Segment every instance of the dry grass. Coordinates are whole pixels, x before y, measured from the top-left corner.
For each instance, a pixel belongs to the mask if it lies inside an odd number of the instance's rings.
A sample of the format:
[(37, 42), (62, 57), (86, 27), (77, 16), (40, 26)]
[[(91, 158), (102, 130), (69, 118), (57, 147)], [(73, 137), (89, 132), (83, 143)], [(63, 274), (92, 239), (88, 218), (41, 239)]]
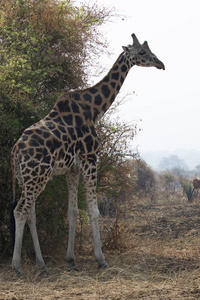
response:
[(95, 299), (200, 299), (200, 205), (173, 205), (156, 207), (142, 208), (134, 220), (126, 220), (134, 224), (131, 230), (125, 234), (129, 236), (130, 246), (123, 250), (104, 250), (105, 256), (109, 266), (106, 270), (97, 270), (91, 249), (85, 250), (77, 254), (77, 259), (81, 272), (67, 272), (64, 260), (47, 257), (46, 261), (51, 273), (47, 277), (42, 276), (38, 273), (32, 260), (26, 259), (23, 263), (23, 267), (26, 274), (26, 278), (16, 279), (15, 274), (10, 268), (10, 261), (1, 263), (0, 278), (0, 299), (49, 299)]

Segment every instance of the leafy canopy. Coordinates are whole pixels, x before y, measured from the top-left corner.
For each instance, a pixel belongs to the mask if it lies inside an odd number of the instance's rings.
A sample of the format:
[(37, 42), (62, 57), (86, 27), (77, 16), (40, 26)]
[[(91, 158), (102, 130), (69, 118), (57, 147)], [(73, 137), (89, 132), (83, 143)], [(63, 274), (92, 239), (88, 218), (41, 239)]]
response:
[(97, 27), (107, 20), (109, 13), (105, 8), (99, 9), (95, 4), (90, 7), (84, 4), (79, 7), (74, 6), (73, 1), (39, 0), (0, 0), (0, 7), (1, 14), (0, 21), (0, 49), (1, 53), (0, 62), (0, 83), (2, 88), (8, 95), (12, 95), (13, 101), (29, 101), (36, 105), (45, 105), (54, 103), (56, 98), (61, 91), (85, 86), (87, 81), (87, 69), (91, 62), (91, 55), (98, 55), (99, 50), (103, 48), (104, 42), (98, 32)]
[[(8, 224), (9, 210), (12, 197), (10, 154), (12, 147), (25, 129), (46, 115), (60, 94), (65, 90), (86, 87), (88, 69), (93, 62), (91, 58), (97, 58), (99, 53), (105, 50), (106, 44), (98, 29), (100, 25), (107, 21), (110, 15), (109, 11), (104, 8), (100, 8), (95, 4), (91, 6), (82, 3), (78, 8), (72, 1), (42, 0), (0, 0), (0, 125), (0, 224)], [(50, 184), (46, 191), (49, 215), (53, 214), (51, 210), (55, 201), (53, 188)], [(0, 228), (0, 251), (6, 246), (8, 239), (8, 230), (1, 234)], [(59, 191), (63, 195), (58, 198), (61, 202), (65, 198), (63, 184), (63, 180), (58, 180)], [(66, 205), (58, 205), (62, 211), (63, 219), (60, 221), (64, 224), (66, 216)]]

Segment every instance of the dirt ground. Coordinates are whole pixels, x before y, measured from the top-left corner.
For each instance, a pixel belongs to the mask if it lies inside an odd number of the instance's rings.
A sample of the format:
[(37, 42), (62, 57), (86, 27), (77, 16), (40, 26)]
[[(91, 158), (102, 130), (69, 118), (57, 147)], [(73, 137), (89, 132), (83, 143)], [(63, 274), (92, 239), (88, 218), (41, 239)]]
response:
[[(134, 208), (134, 218), (125, 219), (129, 226), (126, 227), (126, 232), (121, 230), (121, 238), (125, 245), (121, 249), (115, 250), (104, 249), (104, 253), (109, 267), (103, 270), (98, 270), (93, 255), (92, 248), (88, 248), (76, 254), (78, 264), (81, 271), (79, 272), (72, 271), (68, 273), (64, 259), (50, 256), (45, 257), (46, 263), (50, 270), (49, 275), (45, 276), (40, 274), (36, 268), (33, 260), (23, 257), (22, 263), (26, 276), (18, 280), (10, 266), (12, 258), (0, 261), (0, 299), (38, 299), (53, 299), (95, 299), (200, 299), (200, 204), (195, 204), (179, 204), (157, 205), (147, 206), (143, 205)], [(102, 228), (110, 226), (102, 219)], [(119, 223), (118, 226), (124, 226), (124, 224)]]

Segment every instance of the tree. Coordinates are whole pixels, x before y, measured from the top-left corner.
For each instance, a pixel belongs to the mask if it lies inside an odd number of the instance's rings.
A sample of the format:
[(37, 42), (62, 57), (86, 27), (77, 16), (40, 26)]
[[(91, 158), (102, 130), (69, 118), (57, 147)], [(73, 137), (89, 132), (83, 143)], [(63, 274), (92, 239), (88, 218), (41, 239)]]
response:
[(175, 167), (171, 169), (171, 173), (177, 176), (178, 177), (185, 177), (187, 175), (188, 171), (189, 170), (186, 170), (187, 167), (184, 168), (180, 167)]
[(200, 176), (200, 165), (197, 165), (195, 168), (196, 176)]
[[(83, 87), (87, 86), (87, 76), (88, 68), (93, 64), (94, 58), (98, 57), (99, 53), (106, 50), (106, 42), (99, 32), (98, 27), (108, 20), (111, 11), (99, 7), (95, 4), (91, 6), (84, 4), (77, 7), (70, 1), (44, 0), (0, 0), (0, 87), (0, 138), (1, 142), (0, 149), (0, 219), (2, 224), (8, 224), (9, 208), (12, 197), (12, 192), (10, 162), (10, 151), (15, 142), (25, 129), (46, 115), (59, 95), (65, 90)], [(62, 204), (51, 201), (55, 195), (53, 186), (50, 182), (45, 192), (40, 199), (46, 196), (49, 202), (48, 209), (40, 221), (53, 214), (56, 204), (62, 211), (57, 213), (64, 216), (64, 210)], [(62, 179), (57, 181), (61, 193), (66, 193)], [(4, 234), (1, 238), (3, 248), (9, 239)], [(52, 232), (47, 231), (45, 237), (52, 236)], [(60, 194), (60, 199), (67, 197)], [(45, 208), (45, 202), (40, 204)], [(57, 216), (52, 222), (57, 222)]]
[(8, 94), (12, 96), (13, 101), (18, 102), (26, 101), (39, 105), (41, 111), (41, 105), (44, 110), (48, 109), (47, 104), (52, 105), (61, 91), (85, 86), (87, 82), (87, 72), (88, 68), (91, 64), (91, 56), (97, 56), (104, 49), (105, 43), (98, 31), (96, 27), (104, 23), (110, 13), (103, 8), (99, 9), (96, 5), (90, 7), (84, 4), (78, 8), (69, 1), (43, 0), (34, 1), (28, 0), (4, 0), (0, 2), (1, 17), (0, 22), (1, 55), (0, 74), (0, 81), (2, 89)]
[(179, 184), (179, 182), (178, 178), (174, 173), (167, 171), (159, 174), (160, 183), (162, 188), (167, 194), (174, 193), (175, 193), (176, 189)]
[(186, 178), (180, 178), (180, 182), (181, 186), (183, 189), (184, 194), (187, 196), (188, 202), (192, 202), (194, 200), (198, 193), (198, 191), (200, 187), (200, 180), (198, 178), (194, 178), (192, 181)]
[(132, 194), (133, 183), (132, 178), (130, 175), (132, 171), (132, 165), (130, 165), (129, 160), (137, 156), (131, 144), (139, 129), (138, 130), (137, 124), (123, 122), (118, 118), (113, 119), (113, 116), (116, 112), (119, 106), (123, 104), (125, 100), (125, 97), (119, 101), (114, 103), (104, 117), (100, 121), (97, 126), (98, 135), (101, 143), (99, 152), (98, 175), (98, 181), (97, 183), (99, 192), (104, 195), (105, 201), (101, 202), (100, 209), (102, 213), (106, 213), (110, 212), (112, 215), (116, 213), (116, 206), (125, 199), (129, 199), (130, 189)]
[(149, 196), (152, 202), (155, 199), (156, 185), (155, 173), (154, 172), (146, 163), (145, 161), (140, 158), (135, 160), (134, 159), (133, 164), (134, 171), (136, 178), (136, 190), (139, 195)]
[(192, 183), (189, 179), (185, 178), (180, 178), (180, 184), (183, 189), (184, 194), (187, 196), (188, 202), (192, 202), (194, 198), (196, 193), (195, 193), (196, 191), (194, 187), (193, 188)]
[(159, 169), (162, 171), (166, 170), (170, 170), (174, 168), (184, 169), (187, 170), (188, 168), (184, 161), (185, 160), (180, 159), (177, 155), (170, 155), (172, 156), (162, 158), (162, 159), (159, 165)]
[(103, 185), (102, 180), (107, 172), (112, 171), (117, 168), (124, 163), (126, 159), (134, 156), (134, 152), (130, 144), (130, 143), (134, 138), (137, 132), (137, 124), (127, 124), (126, 122), (122, 122), (118, 119), (114, 120), (109, 118), (110, 117), (106, 117), (98, 124), (97, 128), (98, 134), (100, 138), (101, 144), (99, 154), (98, 177), (98, 185), (101, 186)]

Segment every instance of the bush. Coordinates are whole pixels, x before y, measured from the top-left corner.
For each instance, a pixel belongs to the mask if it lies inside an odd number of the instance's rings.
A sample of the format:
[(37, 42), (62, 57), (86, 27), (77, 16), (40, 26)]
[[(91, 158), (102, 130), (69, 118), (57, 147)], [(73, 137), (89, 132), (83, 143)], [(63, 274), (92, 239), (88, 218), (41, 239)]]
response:
[[(98, 58), (99, 53), (106, 50), (105, 40), (99, 33), (97, 28), (109, 18), (109, 11), (95, 4), (91, 6), (84, 4), (77, 7), (71, 1), (41, 0), (36, 1), (28, 0), (0, 0), (0, 49), (1, 53), (0, 60), (0, 120), (1, 124), (0, 129), (0, 224), (1, 252), (8, 248), (9, 236), (8, 229), (9, 209), (12, 197), (12, 189), (10, 159), (10, 153), (13, 146), (25, 129), (46, 115), (59, 95), (65, 90), (76, 88), (85, 87), (88, 80), (87, 76), (89, 67), (93, 64), (93, 59)], [(53, 247), (59, 240), (60, 236), (65, 230), (66, 211), (65, 190), (65, 185), (62, 179), (56, 179), (56, 194), (52, 183), (48, 184), (46, 191), (41, 196), (37, 204), (38, 224), (48, 230), (45, 235), (41, 228), (39, 234), (46, 242), (55, 236)]]

